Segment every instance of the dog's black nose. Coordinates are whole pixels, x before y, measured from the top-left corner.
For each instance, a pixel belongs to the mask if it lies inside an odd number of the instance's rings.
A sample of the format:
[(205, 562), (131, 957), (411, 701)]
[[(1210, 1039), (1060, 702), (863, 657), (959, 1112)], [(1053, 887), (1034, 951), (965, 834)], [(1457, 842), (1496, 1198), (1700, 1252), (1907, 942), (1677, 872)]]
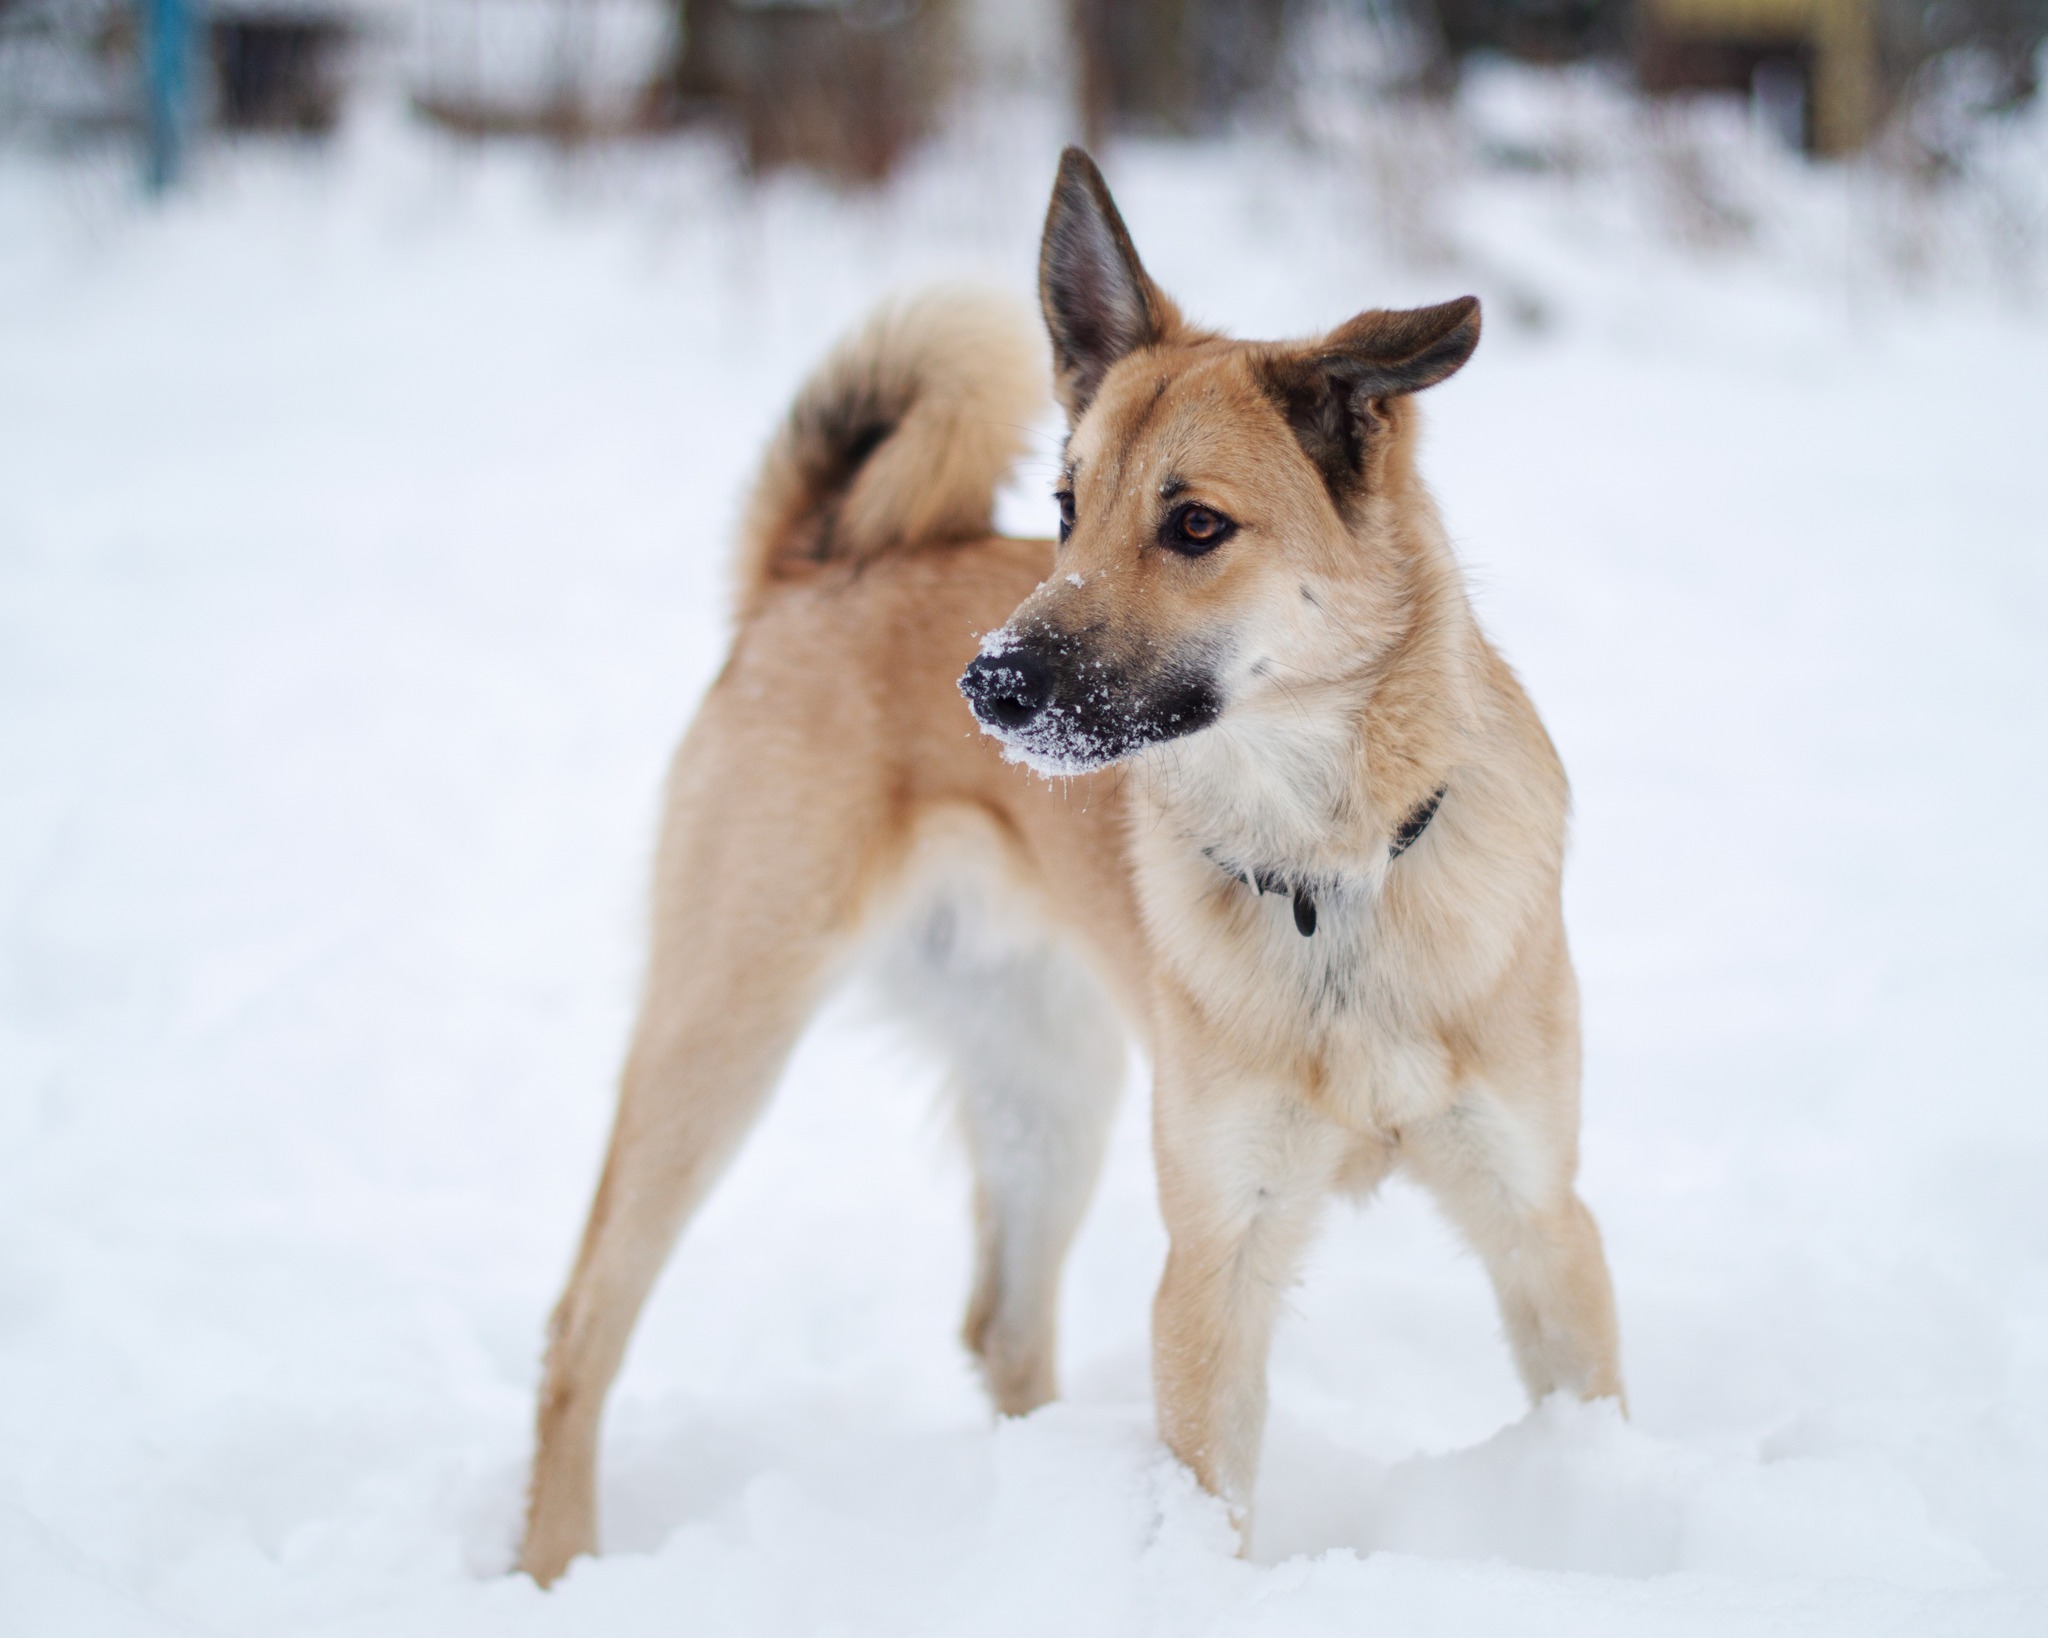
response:
[(960, 679), (959, 687), (982, 722), (1001, 729), (1021, 728), (1042, 712), (1051, 699), (1053, 676), (1047, 662), (1027, 648), (1018, 647), (996, 654), (982, 654), (972, 661)]

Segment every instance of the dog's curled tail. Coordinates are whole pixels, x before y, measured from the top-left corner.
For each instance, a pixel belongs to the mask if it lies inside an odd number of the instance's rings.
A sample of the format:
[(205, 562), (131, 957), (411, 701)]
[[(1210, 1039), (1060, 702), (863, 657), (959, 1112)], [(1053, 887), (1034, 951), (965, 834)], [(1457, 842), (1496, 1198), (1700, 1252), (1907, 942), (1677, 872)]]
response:
[(1049, 365), (1036, 326), (1016, 303), (991, 293), (947, 287), (888, 304), (834, 348), (802, 388), (763, 462), (746, 513), (738, 567), (738, 598), (742, 617), (752, 612), (776, 582), (804, 577), (826, 563), (864, 562), (903, 548), (979, 538), (991, 533), (994, 492), (1024, 447), (1048, 396)]

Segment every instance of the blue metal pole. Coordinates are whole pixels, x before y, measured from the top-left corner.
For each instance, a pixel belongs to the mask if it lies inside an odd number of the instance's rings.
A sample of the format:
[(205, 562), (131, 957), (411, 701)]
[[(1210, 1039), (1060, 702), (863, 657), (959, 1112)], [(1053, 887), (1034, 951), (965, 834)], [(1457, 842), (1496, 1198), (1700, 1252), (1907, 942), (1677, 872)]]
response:
[(152, 192), (162, 192), (177, 181), (182, 169), (185, 141), (190, 125), (192, 34), (193, 17), (190, 0), (140, 0), (146, 18), (144, 28), (147, 156), (147, 183)]

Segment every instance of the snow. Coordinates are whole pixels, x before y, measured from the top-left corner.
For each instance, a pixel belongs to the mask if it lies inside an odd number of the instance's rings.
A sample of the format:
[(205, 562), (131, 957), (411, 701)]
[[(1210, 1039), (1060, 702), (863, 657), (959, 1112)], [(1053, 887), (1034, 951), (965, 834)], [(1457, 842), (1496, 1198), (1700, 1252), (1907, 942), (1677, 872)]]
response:
[[(1468, 116), (1512, 135), (1513, 163), (1457, 158), (1455, 131), (1379, 123), (1330, 150), (1287, 138), (1112, 150), (1107, 167), (1153, 271), (1196, 314), (1250, 334), (1307, 330), (1366, 305), (1484, 295), (1490, 329), (1471, 368), (1432, 395), (1425, 460), (1494, 632), (1543, 708), (1578, 792), (1568, 908), (1587, 1014), (1585, 1177), (1617, 1277), (1632, 1411), (1521, 1403), (1480, 1272), (1412, 1189), (1331, 1213), (1273, 1354), (1274, 1414), (1250, 1559), (1152, 1436), (1144, 1357), (1160, 1255), (1138, 1068), (1063, 1306), (1065, 1403), (994, 1427), (953, 1336), (967, 1284), (967, 1186), (930, 1069), (855, 991), (808, 1035), (774, 1109), (681, 1248), (637, 1337), (608, 1422), (603, 1497), (608, 1552), (546, 1594), (511, 1574), (541, 1330), (592, 1184), (639, 962), (641, 893), (663, 760), (723, 647), (726, 549), (744, 476), (796, 380), (833, 335), (887, 289), (967, 273), (1025, 288), (1059, 128), (1029, 109), (971, 122), (888, 193), (863, 200), (786, 178), (750, 195), (708, 145), (577, 156), (443, 144), (373, 110), (330, 152), (216, 152), (191, 196), (146, 211), (124, 169), (0, 154), (0, 1307), (0, 1628), (12, 1634), (1120, 1633), (2022, 1634), (2048, 1625), (2048, 1145), (2040, 1011), (2048, 965), (2045, 318), (2039, 253), (2048, 134), (2037, 114), (1984, 136), (1981, 191), (1916, 192), (1884, 171), (1797, 167), (1721, 111), (1643, 116), (1590, 83), (1488, 80)], [(1004, 516), (1049, 530), (1054, 428)]]

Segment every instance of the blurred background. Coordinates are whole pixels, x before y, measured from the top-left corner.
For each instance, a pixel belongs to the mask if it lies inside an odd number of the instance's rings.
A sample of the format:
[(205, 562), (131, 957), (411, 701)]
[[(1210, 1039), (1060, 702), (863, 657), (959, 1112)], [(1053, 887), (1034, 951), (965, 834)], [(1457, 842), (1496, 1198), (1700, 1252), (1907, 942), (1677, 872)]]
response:
[(1901, 166), (1954, 168), (1961, 120), (2011, 109), (2033, 97), (2048, 5), (2041, 0), (1003, 0), (140, 0), (9, 0), (0, 12), (0, 118), (14, 137), (73, 144), (114, 128), (138, 133), (158, 185), (178, 171), (184, 145), (211, 132), (329, 133), (355, 98), (396, 87), (422, 118), (471, 135), (543, 134), (567, 143), (716, 125), (740, 144), (753, 170), (800, 164), (848, 180), (878, 181), (963, 98), (992, 84), (1032, 84), (1072, 100), (1082, 132), (1097, 145), (1113, 132), (1209, 136), (1246, 120), (1315, 124), (1317, 103), (1359, 97), (1445, 104), (1474, 59), (1599, 66), (1615, 83), (1655, 97), (1720, 92), (1791, 148), (1828, 156), (1885, 150)]
[[(2039, 1027), (2048, 966), (2048, 115), (2038, 0), (0, 0), (0, 1629), (15, 1635), (1092, 1632), (2016, 1633), (2048, 1626), (2048, 1076)], [(1249, 1563), (1151, 1439), (1146, 1324), (1161, 1255), (1139, 1060), (1062, 1308), (1064, 1405), (996, 1430), (954, 1338), (968, 1277), (968, 1189), (934, 1070), (852, 988), (805, 1039), (776, 1102), (656, 1292), (615, 1397), (603, 1472), (607, 1556), (545, 1596), (510, 1576), (542, 1329), (589, 1199), (638, 978), (647, 860), (664, 761), (727, 643), (725, 561), (747, 476), (797, 383), (834, 336), (889, 291), (964, 276), (1032, 300), (1038, 236), (1059, 146), (1093, 143), (1151, 271), (1193, 316), (1245, 336), (1308, 335), (1369, 307), (1482, 296), (1487, 334), (1471, 366), (1427, 396), (1424, 462), (1489, 632), (1529, 684), (1575, 783), (1567, 910), (1586, 1013), (1584, 1181), (1617, 1274), (1632, 1418), (1523, 1405), (1481, 1273), (1413, 1188), (1333, 1211), (1274, 1347), (1272, 1430)], [(1050, 532), (1055, 418), (1000, 501), (1006, 527)]]
[(2033, 97), (2048, 0), (210, 0), (8, 0), (0, 10), (0, 125), (13, 139), (71, 145), (126, 130), (146, 149), (152, 183), (165, 186), (212, 133), (331, 133), (354, 99), (397, 91), (420, 117), (451, 131), (587, 142), (711, 125), (738, 143), (753, 171), (799, 164), (842, 179), (879, 182), (967, 96), (1025, 84), (1072, 102), (1080, 131), (1098, 146), (1112, 132), (1210, 136), (1246, 121), (1324, 127), (1333, 102), (1389, 101), (1442, 111), (1475, 59), (1596, 67), (1614, 86), (1661, 99), (1717, 94), (1792, 149), (1837, 156), (1871, 151), (1914, 173), (1965, 168), (1972, 120), (2009, 111)]

